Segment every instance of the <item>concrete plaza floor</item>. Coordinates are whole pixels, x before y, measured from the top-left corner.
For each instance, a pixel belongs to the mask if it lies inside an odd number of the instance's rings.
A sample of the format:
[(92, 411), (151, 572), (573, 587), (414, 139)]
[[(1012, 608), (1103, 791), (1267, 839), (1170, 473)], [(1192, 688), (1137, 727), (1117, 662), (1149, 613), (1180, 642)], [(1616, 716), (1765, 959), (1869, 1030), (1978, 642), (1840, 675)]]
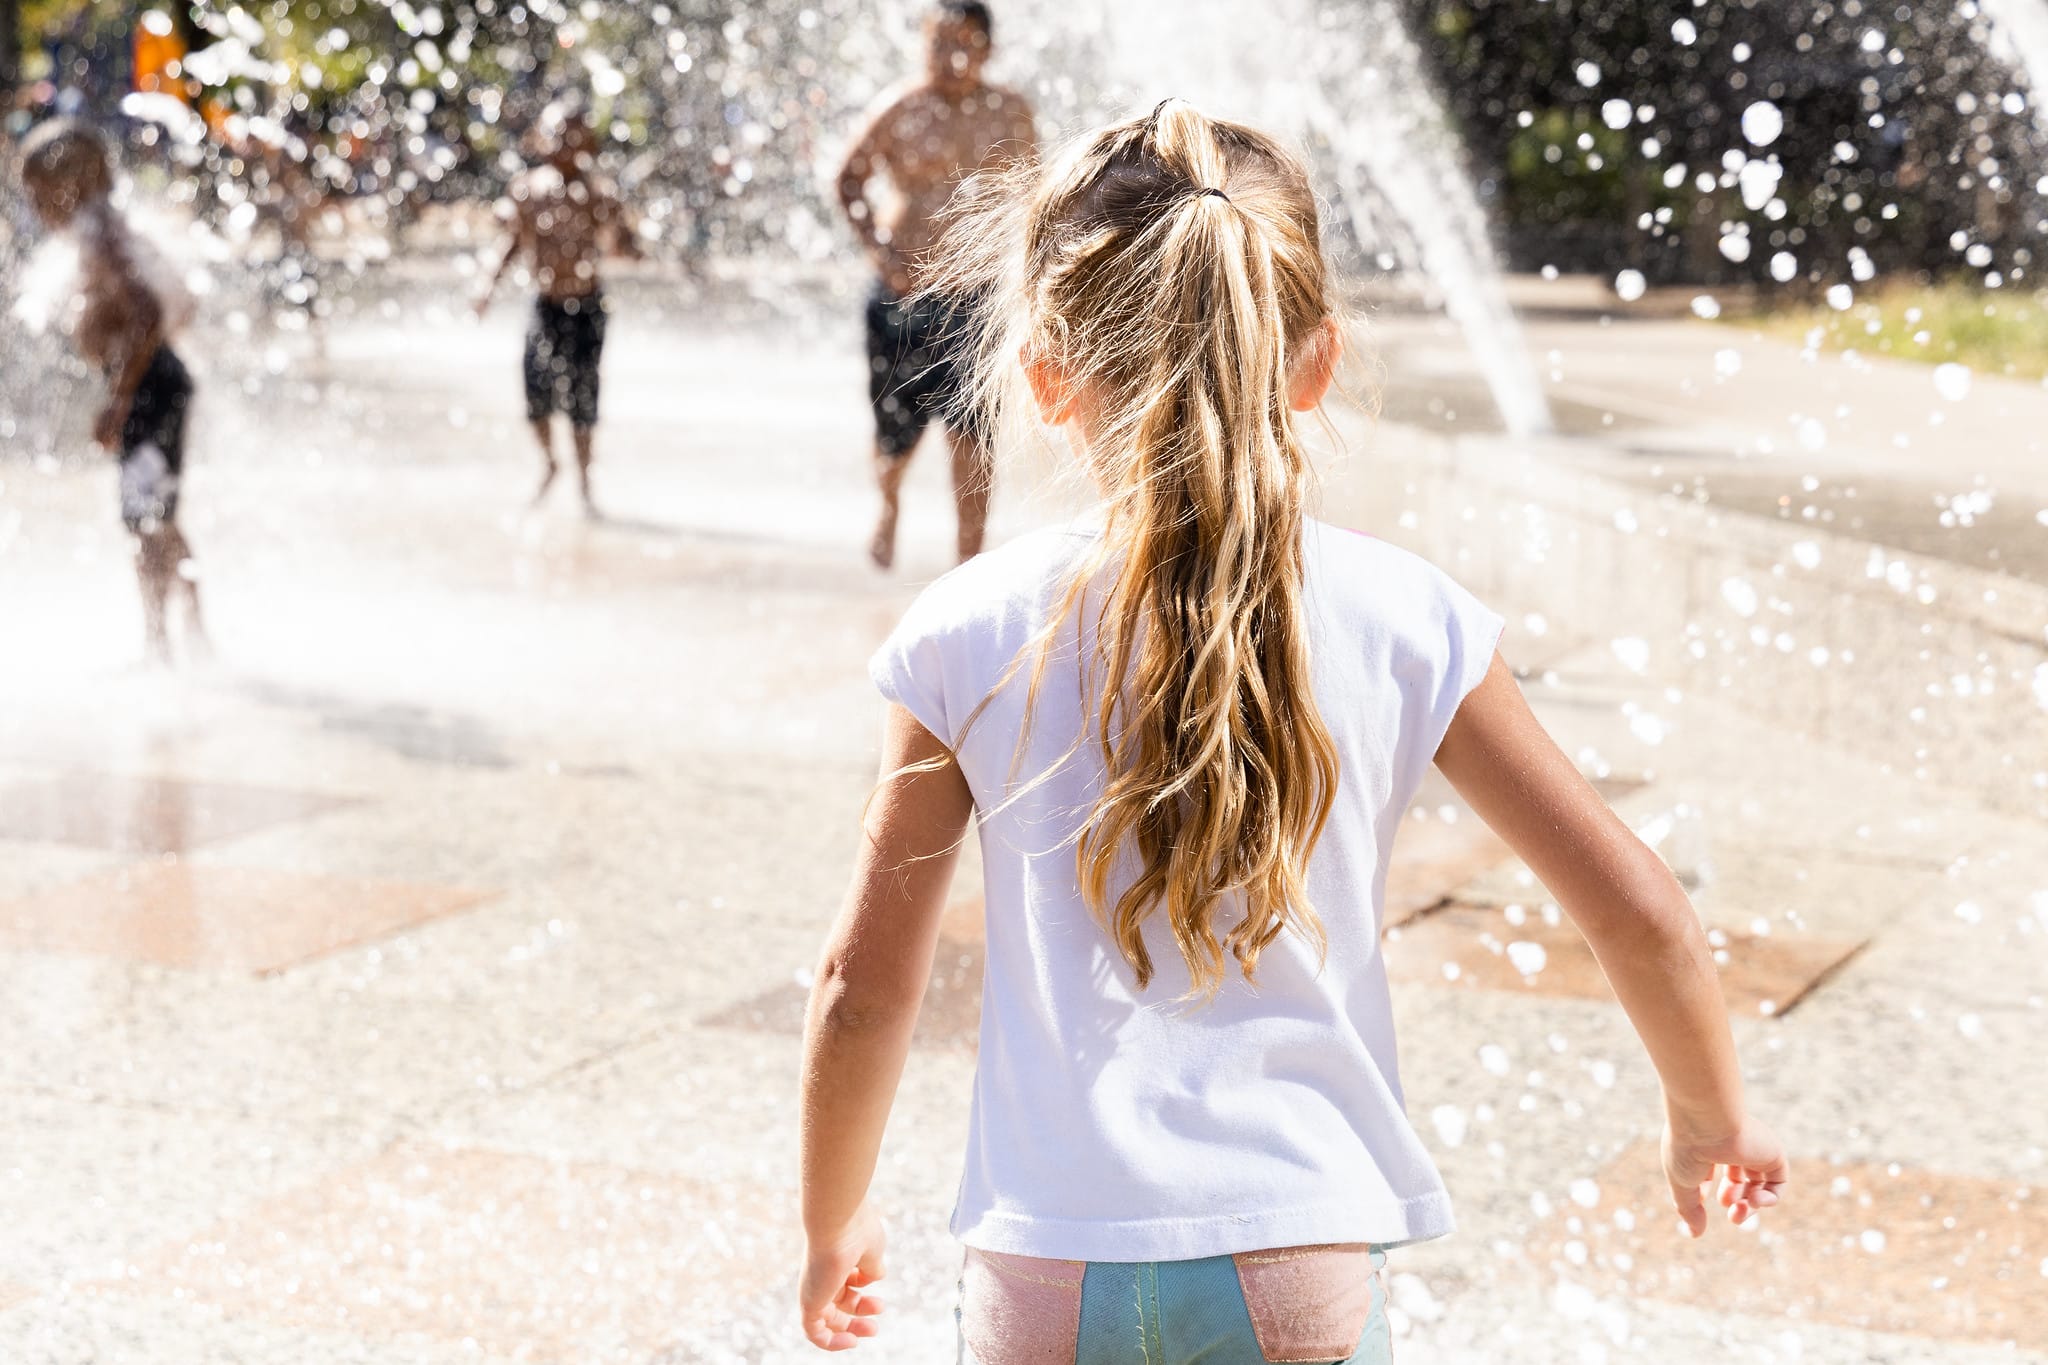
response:
[[(444, 281), (390, 291), (329, 331), (321, 359), (296, 335), (206, 358), (186, 504), (219, 658), (170, 677), (133, 665), (139, 630), (109, 469), (91, 458), (0, 461), (0, 1250), (0, 1361), (23, 1362), (787, 1361), (813, 1358), (792, 1330), (797, 1036), (808, 968), (843, 885), (879, 728), (863, 660), (951, 545), (943, 462), (928, 448), (913, 473), (898, 573), (870, 570), (861, 365), (853, 326), (692, 319), (655, 281), (617, 290), (597, 489), (606, 517), (524, 504), (538, 467), (516, 407), (517, 306), (471, 325)], [(1392, 1258), (1398, 1349), (1404, 1361), (2048, 1361), (2047, 862), (2042, 628), (2026, 578), (1820, 522), (1660, 496), (1627, 449), (1737, 451), (1808, 420), (1770, 383), (1715, 406), (1730, 346), (1753, 377), (1800, 374), (1796, 352), (1701, 324), (1542, 321), (1532, 329), (1578, 439), (1525, 445), (1458, 433), (1472, 380), (1436, 323), (1390, 316), (1376, 324), (1392, 419), (1348, 420), (1324, 515), (1420, 546), (1511, 615), (1508, 649), (1545, 721), (1688, 880), (1720, 947), (1757, 1108), (1779, 1126), (1796, 1160), (1790, 1201), (1759, 1228), (1683, 1243), (1657, 1189), (1654, 1080), (1578, 940), (1508, 853), (1438, 788), (1416, 804), (1389, 897), (1408, 1104), (1452, 1182), (1460, 1232)], [(965, 867), (878, 1184), (893, 1236), (887, 1332), (856, 1359), (950, 1361), (954, 1251), (943, 1230), (964, 1132), (979, 984), (978, 880)], [(1966, 485), (1980, 448), (1941, 445), (1895, 377), (1827, 365), (1872, 434), (1917, 423), (1897, 476)], [(1057, 513), (1068, 496), (1033, 470), (1006, 472), (997, 537)], [(1980, 379), (1978, 397), (2030, 411), (2037, 393)], [(1633, 348), (1640, 382), (1600, 407)]]

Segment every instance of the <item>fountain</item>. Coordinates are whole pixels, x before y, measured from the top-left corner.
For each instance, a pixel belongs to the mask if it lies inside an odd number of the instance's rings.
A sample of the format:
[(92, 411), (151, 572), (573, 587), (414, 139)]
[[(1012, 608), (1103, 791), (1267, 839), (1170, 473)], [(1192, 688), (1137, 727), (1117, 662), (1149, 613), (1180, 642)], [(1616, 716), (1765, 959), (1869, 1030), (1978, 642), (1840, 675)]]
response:
[(2028, 78), (2030, 101), (2036, 123), (2048, 123), (2048, 4), (2041, 0), (1979, 0), (1980, 12), (1992, 22), (1994, 41), (2002, 41)]
[(1460, 162), (1457, 141), (1429, 88), (1419, 54), (1389, 0), (1349, 7), (1334, 25), (1308, 0), (1276, 0), (1253, 21), (1226, 0), (1196, 0), (1182, 4), (1110, 6), (1104, 48), (1111, 78), (1140, 99), (1178, 93), (1220, 116), (1242, 116), (1308, 145), (1337, 190), (1362, 248), (1388, 258), (1422, 283), (1424, 302), (1443, 309), (1460, 328), (1510, 434), (1527, 435), (1550, 429), (1549, 407), (1504, 290), (1488, 237), (1486, 215)]

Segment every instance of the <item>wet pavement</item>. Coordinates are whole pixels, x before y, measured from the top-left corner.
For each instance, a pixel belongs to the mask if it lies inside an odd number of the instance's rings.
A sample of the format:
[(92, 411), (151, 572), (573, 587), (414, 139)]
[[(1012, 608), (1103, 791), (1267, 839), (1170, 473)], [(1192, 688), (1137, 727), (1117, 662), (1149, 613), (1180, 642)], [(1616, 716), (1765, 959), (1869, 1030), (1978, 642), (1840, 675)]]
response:
[[(186, 504), (218, 657), (170, 677), (133, 664), (140, 633), (109, 469), (94, 460), (0, 461), (0, 607), (11, 658), (0, 680), (0, 1342), (7, 1362), (772, 1361), (813, 1359), (791, 1330), (797, 1040), (809, 964), (840, 896), (881, 716), (862, 664), (921, 582), (945, 568), (952, 532), (943, 462), (928, 448), (911, 473), (898, 573), (869, 569), (863, 378), (853, 323), (791, 326), (742, 309), (712, 325), (656, 282), (617, 290), (593, 521), (564, 486), (529, 508), (538, 462), (517, 408), (518, 305), (477, 326), (458, 314), (456, 281), (428, 276), (327, 331), (276, 338), (276, 369), (204, 360)], [(1817, 576), (1810, 601), (1849, 603), (1822, 629), (1768, 564), (1810, 539), (1863, 575), (1861, 529), (1728, 514), (1706, 536), (1766, 567), (1711, 572), (1678, 551), (1686, 517), (1622, 475), (1614, 437), (1544, 445), (1538, 461), (1601, 485), (1494, 479), (1497, 436), (1461, 443), (1440, 415), (1469, 384), (1433, 322), (1388, 314), (1374, 336), (1416, 423), (1346, 421), (1324, 514), (1424, 548), (1511, 615), (1508, 649), (1545, 721), (1688, 881), (1718, 945), (1758, 1108), (1780, 1126), (1796, 1161), (1793, 1199), (1759, 1228), (1684, 1244), (1656, 1195), (1654, 1078), (1576, 938), (1526, 872), (1436, 783), (1416, 803), (1389, 898), (1408, 1105), (1451, 1180), (1461, 1229), (1390, 1263), (1404, 1361), (2048, 1361), (2048, 1160), (2038, 1122), (2048, 982), (2048, 838), (2030, 792), (2048, 759), (2023, 630), (1965, 697), (1919, 635), (1969, 630), (1957, 591), (1884, 617)], [(981, 947), (977, 868), (964, 868), (877, 1186), (892, 1232), (888, 1331), (860, 1359), (949, 1361), (955, 1253), (943, 1231), (966, 1121)], [(1619, 355), (1644, 355), (1630, 442), (1727, 446), (1797, 422), (1763, 378), (1724, 422), (1708, 390), (1729, 331), (1697, 324), (1564, 321), (1535, 328), (1595, 415)], [(1944, 769), (1892, 699), (1986, 708), (1966, 767)], [(1043, 466), (1011, 471), (996, 513), (998, 539), (1059, 513), (1072, 499)], [(1686, 604), (1672, 622), (1631, 614), (1631, 591)], [(1742, 373), (1768, 377), (1797, 354), (1749, 348)], [(1912, 464), (1934, 438), (1894, 453), (1899, 478), (1956, 481)], [(1785, 659), (1847, 690), (1794, 692)], [(2023, 579), (2002, 576), (2003, 607), (2030, 612)]]

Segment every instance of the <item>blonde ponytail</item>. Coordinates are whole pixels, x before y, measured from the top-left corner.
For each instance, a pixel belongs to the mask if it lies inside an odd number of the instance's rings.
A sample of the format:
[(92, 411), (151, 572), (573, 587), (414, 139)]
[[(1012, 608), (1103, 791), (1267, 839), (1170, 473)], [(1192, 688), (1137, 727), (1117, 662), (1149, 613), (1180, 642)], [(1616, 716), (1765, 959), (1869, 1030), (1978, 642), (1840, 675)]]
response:
[[(1089, 741), (1101, 752), (1108, 778), (1077, 847), (1079, 885), (1143, 987), (1155, 974), (1141, 926), (1162, 912), (1198, 995), (1213, 995), (1225, 979), (1227, 953), (1251, 979), (1263, 950), (1290, 927), (1321, 950), (1324, 931), (1306, 892), (1305, 869), (1337, 790), (1337, 754), (1313, 697), (1300, 547), (1311, 475), (1290, 402), (1292, 372), (1321, 340), (1329, 311), (1314, 199), (1301, 166), (1264, 135), (1169, 100), (1148, 117), (1099, 132), (1028, 193), (982, 187), (967, 200), (982, 222), (954, 224), (938, 277), (956, 287), (977, 274), (984, 294), (1005, 257), (1011, 323), (989, 343), (990, 375), (1021, 345), (1087, 390), (1093, 405), (1089, 445), (1106, 498), (1105, 533), (1041, 641), (1031, 687), (1034, 700), (1054, 632), (1079, 610), (1091, 580), (1104, 576), (1093, 664), (1102, 702)], [(1022, 204), (1021, 219), (1002, 229), (1003, 204)], [(1218, 914), (1229, 903), (1243, 912), (1225, 927)]]

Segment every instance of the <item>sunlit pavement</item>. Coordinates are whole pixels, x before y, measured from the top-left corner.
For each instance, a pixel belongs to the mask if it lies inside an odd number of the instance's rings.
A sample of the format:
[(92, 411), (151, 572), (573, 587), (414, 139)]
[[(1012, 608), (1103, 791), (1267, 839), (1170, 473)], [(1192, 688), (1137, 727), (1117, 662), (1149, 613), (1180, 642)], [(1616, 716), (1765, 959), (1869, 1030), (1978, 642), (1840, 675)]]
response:
[[(943, 462), (928, 448), (913, 473), (899, 573), (869, 569), (863, 380), (854, 327), (705, 321), (646, 287), (617, 291), (598, 475), (601, 520), (580, 517), (566, 476), (542, 509), (525, 506), (539, 467), (517, 409), (518, 306), (471, 325), (444, 280), (332, 328), (320, 362), (302, 337), (280, 339), (281, 374), (205, 360), (186, 505), (219, 658), (171, 677), (135, 667), (139, 628), (108, 468), (0, 462), (0, 992), (0, 1360), (17, 1361), (792, 1361), (796, 1053), (807, 966), (836, 902), (873, 768), (878, 716), (863, 659), (951, 545)], [(1434, 787), (1418, 803), (1388, 897), (1409, 1103), (1457, 1195), (1459, 1234), (1394, 1256), (1393, 1296), (1404, 1361), (2048, 1361), (2048, 1167), (2040, 1122), (2048, 948), (2048, 846), (2039, 805), (2041, 625), (1953, 681), (1994, 621), (1931, 566), (1893, 546), (1867, 591), (1800, 578), (1811, 556), (1864, 573), (1869, 546), (1829, 526), (1733, 516), (1704, 530), (1630, 481), (1613, 440), (1540, 443), (1531, 474), (1497, 438), (1446, 441), (1445, 397), (1470, 389), (1433, 324), (1390, 317), (1380, 327), (1394, 416), (1413, 399), (1424, 427), (1347, 423), (1353, 452), (1332, 474), (1326, 514), (1423, 547), (1510, 614), (1509, 653), (1558, 736), (1686, 877), (1718, 942), (1759, 1109), (1780, 1125), (1798, 1162), (1792, 1201), (1761, 1228), (1682, 1243), (1656, 1189), (1654, 1079), (1577, 939), (1499, 844)], [(964, 1132), (980, 962), (977, 879), (963, 875), (878, 1185), (892, 1228), (888, 1332), (861, 1359), (949, 1361), (954, 1252), (943, 1230)], [(1657, 343), (1656, 413), (1617, 416), (1643, 446), (1727, 445), (1806, 418), (1772, 410), (1725, 421), (1680, 402), (1738, 344), (1753, 376), (1797, 358), (1706, 327), (1620, 323)], [(1010, 477), (998, 536), (1056, 513), (1066, 497), (1035, 472)], [(1929, 749), (1989, 743), (1967, 783)], [(1672, 622), (1628, 614), (1641, 594), (1681, 603)], [(2003, 578), (2003, 608), (2032, 611), (2025, 583)], [(1570, 506), (1507, 496), (1569, 489)]]

